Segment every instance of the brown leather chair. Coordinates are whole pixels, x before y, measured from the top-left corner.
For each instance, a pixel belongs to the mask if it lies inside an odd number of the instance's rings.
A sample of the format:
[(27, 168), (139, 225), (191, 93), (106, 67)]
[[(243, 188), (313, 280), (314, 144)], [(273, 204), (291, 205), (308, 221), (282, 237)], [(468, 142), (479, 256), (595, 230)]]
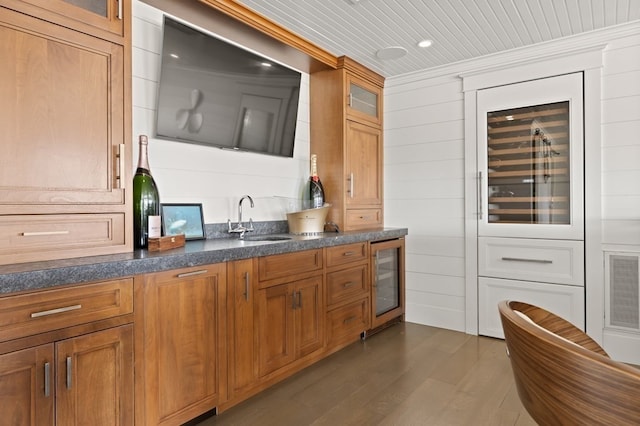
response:
[(539, 307), (516, 301), (502, 301), (498, 305), (508, 352), (520, 400), (533, 419), (541, 425), (640, 425), (640, 370), (626, 364), (612, 360), (602, 348), (585, 333), (567, 321)]

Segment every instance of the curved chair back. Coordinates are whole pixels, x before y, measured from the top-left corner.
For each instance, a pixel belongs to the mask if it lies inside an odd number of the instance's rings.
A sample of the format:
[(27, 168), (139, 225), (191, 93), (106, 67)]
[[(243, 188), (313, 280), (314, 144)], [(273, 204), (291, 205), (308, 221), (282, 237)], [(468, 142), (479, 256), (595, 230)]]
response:
[(524, 406), (535, 421), (541, 425), (640, 425), (640, 370), (623, 363), (611, 360), (604, 350), (585, 333), (567, 321), (541, 308), (521, 302), (501, 301), (498, 306), (509, 356), (519, 397)]

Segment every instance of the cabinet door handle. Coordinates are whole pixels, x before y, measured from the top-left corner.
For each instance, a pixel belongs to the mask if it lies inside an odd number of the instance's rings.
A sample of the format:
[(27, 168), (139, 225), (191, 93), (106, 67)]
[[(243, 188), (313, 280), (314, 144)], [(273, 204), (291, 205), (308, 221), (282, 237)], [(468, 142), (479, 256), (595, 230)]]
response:
[(77, 310), (82, 308), (82, 304), (76, 304), (78, 305), (74, 305), (63, 307), (32, 313), (30, 315), (31, 318), (35, 318), (62, 313), (74, 310)]
[(550, 264), (554, 262), (552, 260), (542, 259), (518, 258), (508, 257), (502, 257), (503, 262), (504, 261), (509, 261), (524, 262), (535, 263)]
[(249, 292), (250, 276), (249, 272), (245, 272), (245, 294), (244, 292), (245, 300), (248, 301), (249, 301)]
[(66, 388), (71, 390), (72, 386), (72, 359), (69, 355), (66, 358)]
[(207, 270), (197, 270), (199, 271), (194, 271), (185, 273), (181, 273), (176, 276), (179, 278), (183, 278), (198, 275), (205, 274), (209, 271)]
[(125, 175), (125, 144), (119, 144), (117, 156), (118, 162), (118, 173), (117, 178), (118, 182), (118, 186), (121, 190), (125, 188), (125, 180), (126, 182)]
[(298, 291), (298, 298), (297, 296), (298, 302), (297, 307), (301, 309), (302, 307), (302, 298), (301, 291)]
[(26, 237), (35, 236), (40, 236), (61, 235), (65, 235), (71, 233), (67, 230), (64, 230), (60, 231), (50, 231), (30, 232), (22, 232), (21, 235)]
[(292, 309), (295, 310), (296, 308), (296, 300), (297, 294), (298, 293), (294, 292), (292, 294)]
[(351, 92), (350, 92), (348, 96), (348, 106), (351, 107), (352, 107), (353, 103), (353, 96)]
[(354, 174), (352, 173), (350, 173), (349, 182), (350, 180), (350, 185), (349, 190), (350, 198), (354, 198)]
[(44, 366), (44, 394), (45, 398), (50, 396), (50, 363), (45, 361)]

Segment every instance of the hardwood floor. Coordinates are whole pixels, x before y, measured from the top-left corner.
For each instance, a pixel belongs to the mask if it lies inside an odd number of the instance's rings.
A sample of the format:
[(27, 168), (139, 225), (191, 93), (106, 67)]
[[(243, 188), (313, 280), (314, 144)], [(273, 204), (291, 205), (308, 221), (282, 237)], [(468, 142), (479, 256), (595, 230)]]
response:
[(494, 425), (536, 425), (519, 402), (505, 348), (504, 341), (409, 323), (400, 323), (370, 337), (364, 342), (357, 342), (252, 398), (218, 415), (202, 421), (200, 426), (227, 425), (295, 426), (304, 425)]

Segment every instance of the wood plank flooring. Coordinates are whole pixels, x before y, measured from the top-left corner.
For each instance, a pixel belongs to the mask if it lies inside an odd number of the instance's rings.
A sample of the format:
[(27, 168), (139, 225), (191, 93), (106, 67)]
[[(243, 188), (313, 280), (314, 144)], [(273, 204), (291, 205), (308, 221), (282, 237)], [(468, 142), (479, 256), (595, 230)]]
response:
[(200, 426), (227, 425), (293, 426), (312, 425), (397, 425), (515, 425), (536, 425), (519, 402), (503, 340), (468, 335), (463, 333), (409, 323), (400, 323), (370, 337), (365, 342), (357, 342), (250, 399), (218, 415), (202, 421)]

